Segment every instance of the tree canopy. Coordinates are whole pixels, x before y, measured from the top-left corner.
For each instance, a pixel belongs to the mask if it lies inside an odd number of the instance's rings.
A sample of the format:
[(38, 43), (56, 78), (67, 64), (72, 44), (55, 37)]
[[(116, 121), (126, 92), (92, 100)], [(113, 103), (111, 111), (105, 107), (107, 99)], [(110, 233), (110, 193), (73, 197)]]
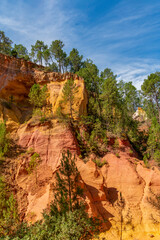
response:
[(156, 112), (156, 116), (160, 124), (160, 72), (156, 72), (149, 75), (147, 79), (145, 79), (142, 86), (141, 85), (142, 93), (147, 101), (148, 102), (144, 102), (148, 105), (148, 110), (150, 114), (151, 112), (153, 117)]

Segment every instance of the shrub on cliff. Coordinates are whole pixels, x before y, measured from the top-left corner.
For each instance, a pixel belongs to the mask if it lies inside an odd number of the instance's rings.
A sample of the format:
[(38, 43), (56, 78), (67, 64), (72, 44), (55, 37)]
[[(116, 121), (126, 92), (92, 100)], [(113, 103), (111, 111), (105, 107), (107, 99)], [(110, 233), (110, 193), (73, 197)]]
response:
[(3, 160), (5, 155), (8, 151), (9, 141), (8, 141), (6, 129), (5, 122), (0, 122), (0, 160)]
[(34, 105), (34, 109), (33, 111), (34, 115), (42, 117), (41, 118), (42, 122), (46, 120), (46, 107), (48, 94), (47, 93), (47, 85), (45, 85), (41, 88), (39, 84), (35, 84), (31, 87), (28, 97), (29, 95), (29, 99), (30, 103)]
[(33, 104), (35, 108), (41, 108), (46, 104), (47, 94), (47, 86), (45, 85), (41, 88), (39, 84), (35, 84), (31, 87), (28, 97), (29, 95), (29, 100), (31, 104)]
[(154, 159), (158, 162), (160, 162), (160, 153), (159, 155), (160, 151), (160, 124), (159, 124), (157, 119), (156, 118), (156, 117), (152, 119), (152, 123), (150, 127), (149, 132), (147, 144), (147, 151), (146, 151), (149, 157), (150, 159), (150, 157)]
[(78, 88), (74, 82), (74, 80), (72, 79), (68, 79), (63, 88), (62, 92), (63, 94), (62, 99), (62, 103), (65, 103), (66, 105), (66, 102), (69, 106), (69, 118), (73, 120), (73, 116), (75, 112), (74, 108), (73, 108), (75, 96), (78, 91)]
[(9, 188), (4, 180), (4, 178), (0, 177), (0, 236), (4, 236), (8, 234), (10, 234), (14, 231), (16, 227), (18, 222), (18, 218), (17, 207), (16, 201), (13, 195), (13, 194), (10, 193)]

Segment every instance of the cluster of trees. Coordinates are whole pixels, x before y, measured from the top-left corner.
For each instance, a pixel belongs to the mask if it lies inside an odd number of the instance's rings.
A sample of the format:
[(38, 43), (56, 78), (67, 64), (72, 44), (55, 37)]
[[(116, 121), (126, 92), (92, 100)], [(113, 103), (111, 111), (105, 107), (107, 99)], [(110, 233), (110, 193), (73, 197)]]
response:
[(142, 86), (141, 85), (142, 93), (142, 101), (145, 112), (146, 111), (148, 119), (150, 120), (150, 124), (148, 136), (147, 141), (147, 145), (146, 150), (144, 156), (144, 158), (147, 162), (150, 158), (155, 159), (160, 165), (160, 72), (156, 72), (149, 75), (147, 79), (145, 79)]
[[(144, 159), (154, 159), (160, 163), (160, 74), (159, 72), (149, 75), (147, 79), (145, 79), (142, 85), (141, 91), (139, 91), (133, 86), (132, 82), (117, 81), (116, 76), (110, 69), (107, 68), (100, 73), (97, 67), (92, 61), (87, 59), (84, 63), (82, 68), (76, 73), (80, 76), (84, 78), (85, 83), (88, 93), (88, 103), (87, 116), (81, 116), (78, 122), (74, 122), (74, 97), (76, 96), (77, 88), (73, 80), (68, 80), (65, 85), (63, 91), (63, 100), (66, 104), (68, 101), (70, 108), (69, 121), (68, 121), (76, 133), (82, 151), (82, 155), (86, 155), (91, 152), (95, 152), (97, 154), (101, 154), (105, 153), (106, 146), (104, 146), (104, 143), (108, 143), (106, 138), (107, 133), (111, 133), (118, 137), (124, 137), (128, 138), (135, 148)], [(138, 106), (142, 106), (147, 115), (148, 128), (149, 128), (148, 134), (139, 131), (140, 123), (133, 119), (132, 117)], [(104, 148), (101, 148), (102, 144)]]
[(83, 65), (83, 56), (79, 54), (78, 50), (74, 48), (70, 51), (69, 55), (67, 57), (67, 53), (64, 50), (64, 43), (60, 40), (51, 41), (53, 42), (49, 46), (42, 41), (38, 40), (36, 42), (34, 45), (31, 45), (31, 52), (29, 53), (26, 47), (21, 44), (14, 44), (14, 46), (12, 46), (13, 42), (7, 37), (3, 31), (0, 31), (0, 53), (1, 53), (13, 56), (18, 58), (22, 58), (26, 60), (32, 60), (32, 61), (41, 65), (45, 65), (46, 66), (46, 70), (50, 71), (59, 72), (64, 72), (62, 73), (69, 71), (74, 73), (78, 71)]
[(4, 162), (5, 164), (5, 159), (9, 150), (9, 138), (7, 134), (5, 122), (0, 122), (0, 236), (10, 234), (16, 227), (17, 222), (18, 224), (18, 216), (16, 200), (15, 199), (8, 184), (6, 183), (5, 179), (2, 174), (3, 166)]

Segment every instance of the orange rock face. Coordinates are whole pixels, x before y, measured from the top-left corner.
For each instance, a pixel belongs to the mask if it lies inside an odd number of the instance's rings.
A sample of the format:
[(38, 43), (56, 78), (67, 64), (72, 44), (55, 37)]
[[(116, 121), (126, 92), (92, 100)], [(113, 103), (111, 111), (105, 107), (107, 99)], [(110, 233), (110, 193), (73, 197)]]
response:
[[(52, 110), (55, 115), (58, 107), (59, 107), (59, 103), (62, 99), (62, 90), (64, 85), (68, 79), (73, 79), (78, 87), (78, 91), (75, 99), (73, 108), (78, 115), (86, 113), (87, 95), (83, 79), (74, 74), (70, 73), (60, 74), (62, 73), (48, 72), (42, 71), (39, 66), (33, 63), (20, 59), (18, 59), (0, 54), (0, 98), (8, 100), (12, 95), (14, 100), (15, 101), (23, 104), (28, 98), (29, 91), (31, 87), (34, 83), (38, 83), (41, 85), (47, 84), (49, 92), (49, 100), (52, 105)], [(68, 114), (68, 107), (67, 102), (64, 107), (64, 112)]]
[[(119, 239), (121, 224), (121, 214), (123, 217), (122, 227), (123, 233), (123, 239), (149, 239), (152, 234), (156, 237), (159, 236), (160, 225), (154, 223), (160, 221), (159, 210), (156, 209), (153, 203), (156, 195), (160, 192), (160, 173), (158, 169), (148, 169), (143, 166), (142, 162), (135, 158), (129, 156), (129, 148), (125, 141), (123, 151), (119, 150), (119, 157), (112, 153), (107, 153), (102, 160), (107, 162), (102, 168), (98, 168), (91, 160), (86, 163), (78, 158), (79, 150), (74, 138), (68, 129), (64, 128), (57, 123), (50, 129), (45, 126), (31, 128), (27, 130), (27, 127), (22, 127), (19, 131), (19, 144), (30, 149), (31, 147), (40, 154), (42, 161), (38, 167), (37, 174), (37, 183), (34, 172), (30, 177), (25, 170), (23, 164), (19, 165), (19, 168), (17, 172), (16, 181), (20, 189), (26, 193), (26, 207), (24, 213), (24, 217), (29, 221), (34, 221), (42, 217), (40, 213), (44, 209), (49, 206), (53, 198), (53, 186), (55, 182), (55, 173), (60, 163), (61, 153), (64, 149), (68, 149), (73, 153), (77, 155), (77, 166), (81, 176), (81, 185), (84, 190), (84, 198), (87, 204), (87, 210), (90, 215), (97, 216), (104, 222), (104, 228), (105, 232), (100, 234), (100, 239), (106, 238), (111, 239)], [(24, 161), (29, 161), (29, 159), (24, 159)], [(123, 142), (120, 143), (122, 148)], [(22, 201), (20, 196), (19, 202)], [(121, 197), (123, 201), (121, 205)]]
[[(97, 216), (102, 220), (104, 220), (103, 227), (104, 232), (100, 234), (100, 239), (111, 239), (115, 240), (120, 239), (121, 231), (122, 230), (122, 240), (144, 240), (153, 239), (158, 240), (160, 233), (160, 210), (155, 205), (156, 195), (160, 193), (160, 172), (158, 168), (147, 169), (136, 157), (136, 153), (130, 151), (131, 147), (127, 141), (119, 140), (119, 144), (118, 157), (111, 152), (105, 155), (101, 160), (107, 163), (101, 168), (97, 167), (95, 163), (90, 160), (86, 163), (78, 157), (80, 153), (74, 134), (66, 127), (60, 123), (56, 119), (52, 119), (44, 123), (37, 122), (32, 119), (21, 124), (20, 119), (24, 118), (22, 109), (23, 101), (27, 101), (27, 96), (30, 88), (36, 81), (42, 85), (47, 84), (50, 95), (49, 99), (52, 105), (53, 115), (55, 113), (62, 96), (62, 90), (65, 83), (69, 78), (73, 77), (76, 84), (79, 88), (75, 101), (75, 107), (79, 114), (85, 113), (86, 110), (87, 98), (84, 81), (75, 75), (67, 74), (62, 75), (58, 73), (47, 73), (35, 68), (35, 64), (26, 61), (0, 55), (0, 98), (7, 99), (12, 94), (17, 104), (11, 109), (2, 108), (0, 103), (1, 120), (6, 118), (10, 131), (14, 131), (14, 137), (19, 148), (23, 149), (24, 153), (12, 157), (12, 161), (17, 167), (9, 169), (11, 182), (15, 191), (21, 218), (33, 222), (41, 218), (43, 210), (48, 208), (54, 197), (53, 187), (55, 183), (55, 173), (58, 169), (60, 164), (61, 155), (64, 150), (69, 149), (77, 158), (77, 166), (80, 172), (81, 179), (80, 184), (84, 190), (84, 196), (87, 206), (87, 210), (90, 215)], [(27, 167), (32, 155), (35, 151), (39, 154), (41, 159), (35, 171), (28, 175)], [(65, 110), (67, 112), (67, 105)]]

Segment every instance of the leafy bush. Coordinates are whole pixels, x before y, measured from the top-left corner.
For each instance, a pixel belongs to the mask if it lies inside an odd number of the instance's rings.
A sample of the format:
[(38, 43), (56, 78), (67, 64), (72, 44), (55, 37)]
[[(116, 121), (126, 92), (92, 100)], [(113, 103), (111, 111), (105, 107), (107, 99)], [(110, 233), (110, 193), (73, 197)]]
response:
[(155, 117), (154, 119), (153, 117), (152, 122), (152, 123), (150, 127), (149, 132), (147, 143), (147, 151), (148, 155), (154, 159), (159, 162), (160, 160), (160, 125)]
[(146, 167), (149, 168), (148, 154), (145, 154), (143, 158), (143, 161)]
[(45, 85), (41, 88), (39, 84), (35, 84), (31, 87), (28, 97), (29, 95), (29, 100), (31, 104), (33, 104), (35, 108), (39, 108), (43, 107), (46, 103), (47, 95), (47, 86)]
[(118, 139), (115, 139), (113, 146), (113, 148), (116, 152), (117, 151), (119, 147), (119, 143)]
[(4, 158), (4, 157), (8, 151), (9, 143), (9, 139), (8, 141), (6, 129), (5, 122), (0, 122), (0, 160), (3, 160)]
[(106, 164), (108, 163), (104, 160), (104, 161), (99, 160), (101, 159), (96, 159), (92, 161), (97, 165), (97, 166), (101, 168), (102, 167)]
[(47, 121), (47, 118), (46, 117), (42, 117), (41, 116), (40, 121), (42, 124), (46, 121)]
[(115, 154), (117, 158), (121, 158), (120, 157), (119, 153), (117, 153)]
[(9, 188), (6, 183), (3, 177), (0, 177), (0, 236), (5, 236), (3, 235), (11, 234), (15, 229), (18, 222), (17, 204), (15, 199), (12, 193), (10, 193)]
[(31, 157), (31, 160), (30, 160), (28, 168), (26, 169), (29, 175), (30, 174), (31, 174), (36, 168), (40, 160), (40, 157), (38, 153), (34, 153)]
[(154, 158), (160, 165), (160, 150), (156, 150), (154, 153)]

